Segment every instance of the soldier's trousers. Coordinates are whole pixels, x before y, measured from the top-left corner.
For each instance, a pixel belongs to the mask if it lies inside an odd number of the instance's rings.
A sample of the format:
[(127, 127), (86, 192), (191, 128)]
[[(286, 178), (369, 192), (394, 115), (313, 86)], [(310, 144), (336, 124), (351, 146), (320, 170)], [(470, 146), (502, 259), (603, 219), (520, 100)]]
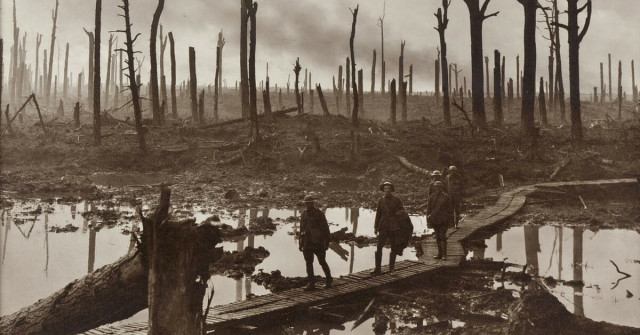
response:
[(328, 265), (326, 261), (326, 250), (304, 250), (303, 254), (306, 264), (306, 269), (309, 280), (314, 280), (314, 271), (313, 267), (314, 255), (317, 257), (318, 261), (322, 268), (324, 272), (326, 278), (330, 278), (331, 276), (330, 270)]

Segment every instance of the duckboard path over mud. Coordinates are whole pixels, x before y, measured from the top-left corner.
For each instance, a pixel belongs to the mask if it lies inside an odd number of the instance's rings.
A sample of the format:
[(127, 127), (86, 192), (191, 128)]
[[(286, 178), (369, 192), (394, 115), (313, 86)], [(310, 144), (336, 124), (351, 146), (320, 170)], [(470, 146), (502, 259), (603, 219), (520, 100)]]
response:
[[(396, 263), (395, 277), (387, 273), (388, 267), (383, 265), (383, 275), (371, 277), (369, 269), (336, 278), (331, 288), (308, 291), (298, 288), (256, 297), (249, 300), (211, 307), (206, 317), (206, 331), (214, 331), (218, 329), (261, 325), (285, 320), (285, 317), (299, 313), (305, 313), (310, 307), (354, 297), (366, 295), (388, 286), (399, 284), (419, 276), (445, 268), (458, 266), (466, 257), (461, 243), (450, 243), (461, 241), (478, 231), (504, 221), (522, 208), (528, 195), (540, 188), (572, 188), (585, 192), (614, 188), (638, 187), (638, 179), (614, 179), (608, 180), (561, 182), (546, 183), (520, 187), (502, 193), (496, 203), (461, 223), (459, 229), (452, 229), (449, 234), (448, 255), (446, 260), (433, 259), (432, 256), (438, 251), (434, 239), (428, 239), (423, 242), (424, 255), (417, 261), (407, 260)], [(82, 333), (92, 335), (119, 334), (147, 334), (147, 324), (142, 322), (116, 326), (104, 326)]]

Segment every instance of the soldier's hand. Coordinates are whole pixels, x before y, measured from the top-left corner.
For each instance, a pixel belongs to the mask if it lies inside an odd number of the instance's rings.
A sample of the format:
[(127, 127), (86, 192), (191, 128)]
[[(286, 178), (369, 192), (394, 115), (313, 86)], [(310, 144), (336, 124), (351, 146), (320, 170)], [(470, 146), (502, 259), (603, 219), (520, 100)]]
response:
[(379, 234), (379, 230), (377, 229), (376, 230), (375, 228), (374, 233), (376, 236)]
[(299, 251), (303, 251), (303, 246), (301, 245), (299, 245)]

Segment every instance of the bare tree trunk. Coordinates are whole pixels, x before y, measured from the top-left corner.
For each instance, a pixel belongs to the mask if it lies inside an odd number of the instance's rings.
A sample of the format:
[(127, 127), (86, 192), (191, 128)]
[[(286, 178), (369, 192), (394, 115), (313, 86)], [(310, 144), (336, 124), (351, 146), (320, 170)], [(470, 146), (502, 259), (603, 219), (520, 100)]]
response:
[(413, 64), (411, 64), (409, 70), (409, 78), (408, 82), (409, 88), (409, 95), (412, 95), (413, 93)]
[(122, 0), (123, 4), (120, 8), (122, 8), (124, 13), (126, 42), (125, 43), (127, 59), (126, 61), (128, 72), (129, 84), (129, 88), (131, 92), (134, 111), (134, 116), (139, 148), (142, 152), (146, 152), (145, 133), (142, 123), (142, 110), (140, 104), (139, 85), (138, 87), (136, 72), (133, 45), (135, 39), (132, 38), (130, 17), (129, 12), (129, 0)]
[(108, 58), (107, 62), (105, 92), (105, 99), (104, 106), (107, 110), (109, 107), (109, 99), (111, 83), (111, 75), (112, 59), (111, 54), (114, 41), (114, 35), (110, 33), (108, 43), (108, 52), (107, 56)]
[(618, 120), (622, 120), (621, 110), (622, 108), (622, 84), (621, 86), (622, 74), (621, 61), (619, 61), (618, 68)]
[(472, 64), (472, 92), (473, 96), (472, 103), (472, 108), (474, 120), (477, 126), (484, 128), (486, 125), (486, 118), (484, 102), (484, 82), (482, 65), (483, 53), (483, 22), (488, 18), (497, 15), (498, 12), (486, 15), (486, 10), (490, 0), (485, 0), (481, 8), (478, 0), (463, 0), (467, 5), (470, 16), (471, 50)]
[(391, 103), (390, 108), (390, 120), (393, 125), (397, 124), (396, 123), (397, 108), (396, 91), (396, 83), (395, 79), (391, 79), (390, 90), (390, 99)]
[(522, 3), (524, 10), (524, 73), (522, 86), (523, 88), (521, 119), (521, 125), (523, 136), (532, 141), (534, 136), (536, 136), (535, 129), (535, 86), (536, 64), (536, 43), (535, 39), (536, 27), (536, 12), (538, 4), (537, 0), (524, 0), (520, 2)]
[[(1, 37), (0, 40), (0, 106), (2, 106), (2, 95), (3, 91), (4, 71), (3, 73), (4, 65), (4, 56), (3, 51), (4, 41)], [(0, 110), (0, 121), (2, 118), (1, 107)], [(1, 121), (0, 124), (2, 123)]]
[(216, 67), (214, 81), (214, 123), (218, 123), (218, 113), (219, 93), (219, 82), (218, 80), (220, 73), (219, 61), (220, 57), (221, 49), (219, 45), (216, 49)]
[(199, 95), (198, 112), (198, 118), (200, 121), (202, 125), (206, 124), (205, 115), (205, 109), (204, 107), (205, 101), (204, 92), (205, 94), (204, 88)]
[(407, 82), (405, 81), (401, 81), (401, 88), (400, 95), (401, 99), (402, 117), (402, 122), (407, 122)]
[(154, 13), (151, 26), (150, 39), (150, 62), (151, 66), (150, 73), (151, 78), (150, 81), (151, 96), (152, 102), (152, 109), (153, 121), (155, 125), (162, 125), (163, 123), (160, 107), (160, 101), (157, 62), (157, 51), (156, 47), (157, 39), (157, 31), (164, 4), (164, 0), (158, 0), (158, 4)]
[[(384, 20), (386, 13), (385, 14), (386, 8), (386, 1), (385, 4), (385, 8), (383, 8), (383, 16), (378, 18), (378, 24), (380, 28), (381, 34), (381, 92), (384, 96), (385, 92), (385, 83), (386, 85), (385, 76), (385, 70), (386, 63), (385, 65), (384, 50)], [(347, 68), (347, 73), (348, 71), (348, 66)]]
[[(54, 12), (52, 14), (53, 25), (52, 30), (50, 48), (50, 53), (48, 69), (46, 90), (45, 95), (46, 103), (49, 103), (51, 84), (52, 80), (53, 56), (55, 44), (56, 35), (56, 28), (58, 12), (59, 2), (60, 1), (56, 0), (56, 4)], [(99, 37), (96, 35), (97, 41), (99, 41)], [(98, 139), (96, 143), (101, 143)], [(100, 42), (95, 42), (98, 44)]]
[(216, 64), (219, 69), (218, 82), (219, 91), (223, 90), (222, 89), (222, 62), (223, 58), (222, 57), (222, 53), (224, 46), (226, 42), (225, 37), (224, 39), (222, 29), (219, 33), (218, 40), (218, 47), (220, 47), (220, 55)]
[(67, 99), (67, 91), (69, 82), (68, 71), (68, 65), (69, 47), (69, 43), (66, 43), (65, 59), (64, 64), (64, 72), (63, 91), (63, 98)]
[(338, 72), (338, 93), (336, 96), (336, 114), (340, 115), (340, 105), (344, 90), (343, 79), (343, 69), (342, 65), (339, 65)]
[(519, 99), (520, 99), (520, 69), (519, 54), (516, 58), (517, 69), (516, 78), (516, 98)]
[(450, 102), (449, 89), (449, 78), (447, 70), (449, 66), (447, 58), (447, 48), (445, 34), (448, 24), (448, 8), (450, 4), (450, 0), (442, 0), (442, 7), (438, 9), (435, 15), (438, 23), (436, 29), (438, 31), (440, 44), (440, 61), (436, 60), (436, 100), (439, 96), (439, 72), (438, 63), (439, 61), (442, 69), (442, 81), (443, 103), (443, 114), (445, 127), (451, 127)]
[(249, 97), (248, 68), (247, 70), (248, 60), (247, 44), (248, 36), (247, 32), (248, 16), (248, 9), (245, 0), (240, 0), (241, 4), (241, 15), (240, 19), (241, 23), (240, 36), (240, 65), (241, 81), (240, 85), (242, 109), (242, 117), (249, 117)]
[(638, 90), (635, 81), (635, 77), (634, 60), (632, 60), (631, 63), (632, 84), (632, 90), (633, 102), (636, 103), (638, 102)]
[(171, 96), (172, 116), (177, 117), (177, 107), (176, 84), (176, 68), (175, 51), (175, 47), (174, 38), (172, 32), (169, 32), (168, 34), (170, 46), (170, 51), (171, 73)]
[(376, 60), (376, 51), (374, 48), (373, 53), (373, 57), (371, 75), (371, 93), (372, 99), (375, 92), (375, 78)]
[(402, 40), (401, 41), (401, 47), (399, 59), (399, 68), (398, 85), (399, 93), (402, 100), (402, 87), (404, 80), (404, 49), (406, 41)]
[(546, 100), (544, 90), (544, 81), (543, 77), (540, 77), (539, 95), (538, 100), (538, 105), (542, 124), (546, 126), (548, 124), (546, 106)]
[[(436, 99), (436, 104), (440, 103), (439, 102), (440, 90), (440, 60), (436, 58), (435, 63), (435, 87), (434, 92)], [(444, 66), (442, 69), (443, 72), (447, 72)]]
[(320, 84), (317, 84), (316, 86), (316, 90), (320, 101), (323, 112), (325, 116), (329, 116), (330, 115), (323, 92)]
[(504, 101), (506, 97), (505, 78), (505, 56), (502, 56), (501, 74), (501, 78), (500, 83), (502, 100)]
[(36, 59), (35, 64), (36, 68), (35, 71), (34, 86), (34, 91), (36, 91), (38, 87), (39, 71), (39, 50), (41, 42), (42, 36), (41, 34), (37, 34), (36, 39)]
[[(100, 94), (101, 94), (100, 85), (101, 81), (100, 64), (101, 28), (101, 14), (102, 0), (96, 0), (95, 19), (95, 33), (94, 54), (94, 87), (93, 92), (94, 132), (93, 130), (94, 137), (94, 141), (97, 145), (101, 145), (101, 135)], [(51, 61), (53, 57), (50, 57), (50, 67), (53, 63)], [(55, 19), (54, 21), (54, 33), (55, 31)], [(52, 38), (52, 48), (53, 46), (53, 40)], [(49, 70), (51, 74), (51, 68)]]
[(488, 100), (489, 99), (491, 99), (490, 87), (489, 74), (489, 57), (485, 56), (484, 58), (485, 62), (485, 72), (486, 82), (487, 92), (486, 92)]
[[(249, 74), (250, 114), (253, 120), (254, 133), (254, 139), (260, 139), (257, 109), (257, 93), (255, 67), (256, 43), (257, 30), (256, 32), (257, 20), (256, 15), (258, 7), (258, 4), (252, 0), (247, 0), (248, 13), (250, 21), (250, 40), (249, 63)], [(248, 7), (250, 3), (252, 7)]]
[(612, 87), (612, 79), (611, 60), (611, 55), (609, 52), (608, 57), (608, 73), (609, 91), (609, 102), (612, 103), (613, 103)]
[(364, 98), (363, 75), (363, 70), (361, 69), (359, 70), (358, 71), (358, 87), (359, 89), (358, 94), (359, 104), (359, 108), (358, 112), (361, 117), (364, 115), (364, 101), (363, 96)]
[[(558, 102), (560, 110), (560, 114), (562, 122), (566, 122), (565, 101), (565, 94), (562, 73), (562, 62), (560, 50), (561, 47), (559, 29), (555, 36), (555, 48), (556, 70), (555, 80), (557, 84), (558, 90), (555, 96)], [(553, 0), (554, 21), (559, 23), (559, 11), (557, 5), (557, 0)]]
[(348, 56), (346, 59), (346, 65), (345, 69), (346, 75), (346, 93), (345, 97), (346, 105), (346, 110), (345, 115), (348, 117), (351, 110), (351, 99), (350, 95), (351, 85), (350, 86), (351, 80), (350, 81), (351, 75), (351, 66), (350, 59)]
[[(575, 144), (581, 144), (583, 137), (583, 133), (581, 116), (580, 95), (579, 51), (579, 46), (589, 27), (592, 10), (591, 0), (587, 0), (587, 4), (578, 10), (578, 0), (568, 0), (568, 23), (566, 27), (568, 31), (569, 51), (570, 92), (571, 110), (571, 127), (572, 139)], [(585, 22), (581, 31), (578, 22), (578, 14), (585, 9), (587, 10), (587, 17)]]
[(189, 57), (190, 79), (190, 88), (191, 110), (191, 114), (194, 125), (203, 121), (199, 120), (198, 113), (197, 83), (196, 64), (196, 56), (194, 47), (189, 47)]
[(493, 101), (494, 111), (494, 121), (496, 125), (501, 126), (503, 123), (502, 97), (502, 90), (500, 86), (501, 80), (500, 56), (500, 52), (498, 50), (494, 50), (494, 72), (493, 70), (494, 78), (494, 97)]
[[(94, 54), (95, 50), (95, 40), (93, 32), (88, 32), (85, 28), (85, 32), (89, 39), (89, 51), (88, 74), (87, 81), (88, 79), (87, 88), (87, 105), (93, 105), (93, 95), (94, 91), (93, 87), (94, 77), (94, 64), (95, 58)], [(43, 71), (46, 73), (46, 64)], [(46, 49), (44, 56), (46, 59)]]
[(357, 14), (359, 9), (359, 4), (352, 12), (352, 16), (353, 16), (351, 33), (350, 38), (350, 47), (351, 69), (351, 81), (353, 93), (353, 97), (354, 105), (352, 111), (352, 126), (356, 128), (359, 124), (358, 113), (359, 107), (358, 90), (358, 86), (356, 82), (356, 70), (355, 65), (354, 44), (356, 29)]
[(16, 75), (18, 71), (18, 60), (19, 38), (19, 28), (17, 27), (16, 8), (15, 0), (13, 0), (13, 40), (14, 42), (11, 55), (12, 55), (11, 61), (10, 72), (10, 79), (11, 77), (10, 86), (10, 104), (15, 106), (16, 102), (16, 87), (17, 83), (16, 79)]
[(166, 85), (166, 78), (164, 68), (164, 55), (167, 43), (167, 36), (163, 34), (163, 27), (160, 23), (160, 33), (159, 37), (160, 45), (160, 90), (161, 100), (165, 102), (164, 107), (161, 112), (162, 114), (162, 119), (164, 120), (167, 113), (167, 105), (168, 99)]
[(299, 74), (301, 70), (301, 67), (299, 63), (299, 58), (297, 58), (296, 61), (294, 68), (295, 79), (294, 86), (295, 97), (296, 101), (296, 105), (298, 109), (298, 115), (302, 115), (302, 104), (300, 96), (299, 83)]

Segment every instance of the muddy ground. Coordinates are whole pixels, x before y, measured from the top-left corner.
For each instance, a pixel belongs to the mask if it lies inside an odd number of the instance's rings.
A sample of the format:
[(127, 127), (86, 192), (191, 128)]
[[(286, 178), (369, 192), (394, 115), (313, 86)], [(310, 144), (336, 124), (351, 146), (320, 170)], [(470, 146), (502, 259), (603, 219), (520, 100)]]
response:
[[(69, 115), (55, 116), (52, 108), (44, 107), (47, 135), (42, 132), (34, 111), (28, 111), (21, 122), (16, 120), (10, 133), (2, 129), (0, 185), (3, 206), (11, 206), (12, 199), (34, 198), (73, 201), (80, 199), (108, 203), (154, 206), (157, 201), (160, 183), (168, 183), (172, 190), (172, 204), (179, 209), (200, 206), (209, 208), (284, 207), (298, 206), (306, 194), (315, 194), (321, 207), (373, 207), (380, 194), (378, 186), (383, 180), (396, 184), (396, 193), (410, 210), (426, 202), (427, 177), (405, 168), (396, 157), (401, 154), (414, 164), (429, 170), (457, 165), (466, 181), (466, 213), (471, 214), (492, 203), (505, 188), (548, 181), (555, 171), (555, 180), (577, 180), (638, 177), (640, 169), (640, 115), (633, 104), (625, 104), (622, 122), (611, 119), (615, 112), (609, 105), (583, 104), (585, 143), (579, 146), (571, 145), (569, 126), (559, 120), (557, 114), (550, 115), (553, 124), (541, 127), (535, 147), (520, 137), (518, 109), (508, 112), (505, 126), (489, 128), (474, 134), (457, 111), (453, 110), (456, 129), (444, 128), (438, 107), (431, 97), (410, 97), (409, 122), (392, 125), (386, 121), (386, 98), (365, 102), (365, 118), (356, 132), (357, 152), (352, 156), (351, 125), (347, 117), (291, 114), (260, 125), (261, 141), (250, 141), (248, 122), (218, 128), (204, 128), (192, 125), (183, 106), (180, 119), (170, 118), (167, 126), (157, 128), (146, 121), (148, 152), (140, 153), (132, 126), (103, 117), (102, 146), (93, 145), (91, 116), (87, 111), (81, 115), (82, 124), (76, 128)], [(376, 309), (380, 327), (392, 325), (388, 321), (407, 322), (420, 317), (427, 323), (456, 319), (465, 323), (462, 333), (502, 333), (508, 325), (509, 306), (517, 302), (520, 293), (508, 290), (491, 291), (496, 269), (483, 265), (454, 271), (462, 272), (429, 278), (429, 288), (419, 286), (398, 293), (419, 299), (386, 301)], [(603, 228), (618, 227), (638, 229), (639, 208), (623, 204), (589, 204), (588, 210), (558, 212), (551, 201), (529, 205), (520, 215), (528, 216), (534, 224), (560, 216)], [(226, 254), (228, 262), (237, 266), (224, 274), (237, 276), (250, 272), (269, 251), (258, 251), (257, 256)], [(450, 322), (442, 322), (430, 329), (417, 328), (397, 329), (401, 333), (457, 333)], [(132, 115), (130, 110), (109, 111), (110, 116), (123, 120)], [(603, 220), (602, 215), (613, 216), (623, 212), (634, 214), (618, 220)], [(223, 117), (230, 118), (238, 116), (224, 113)]]

